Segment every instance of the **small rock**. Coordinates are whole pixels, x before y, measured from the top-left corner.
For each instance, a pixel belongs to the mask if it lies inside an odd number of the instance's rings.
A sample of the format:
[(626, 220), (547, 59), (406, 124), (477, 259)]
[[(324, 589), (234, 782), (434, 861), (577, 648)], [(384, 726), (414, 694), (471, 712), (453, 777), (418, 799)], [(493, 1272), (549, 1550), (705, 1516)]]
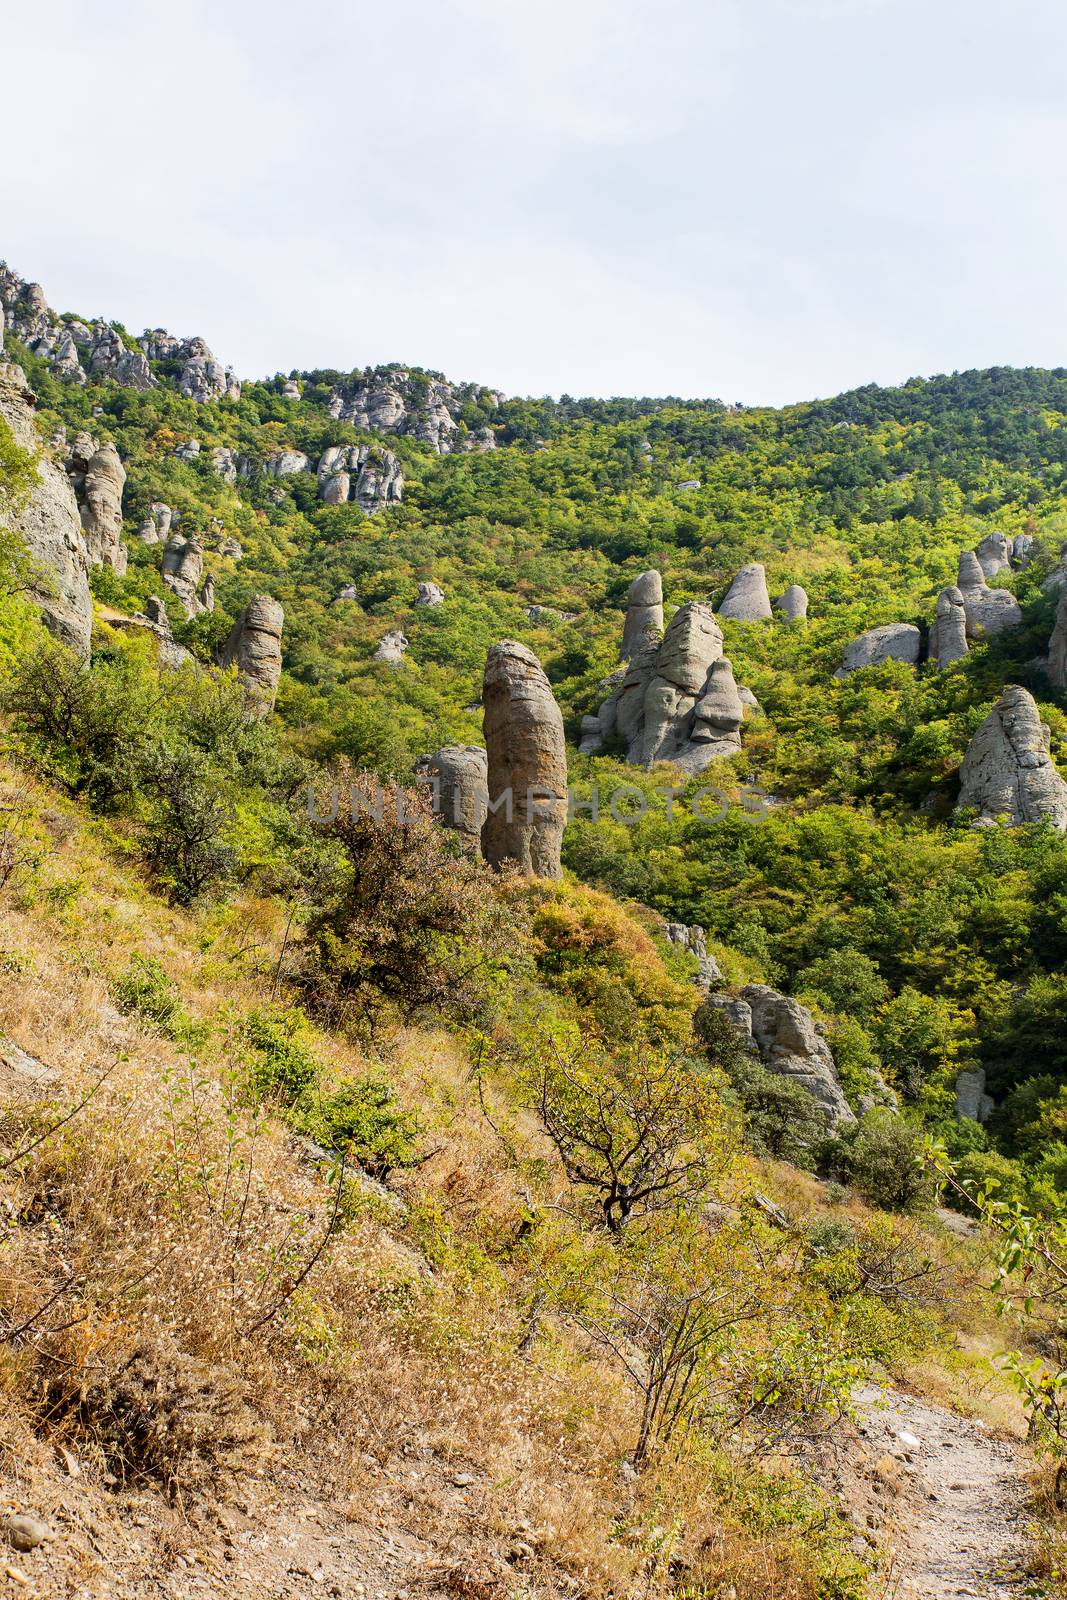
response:
[(475, 1481), (474, 1475), (466, 1472), (461, 1472), (454, 1475), (451, 1481), (455, 1487), (463, 1488), (471, 1486)]
[(898, 1432), (898, 1440), (906, 1447), (913, 1450), (920, 1447), (920, 1440), (912, 1433), (906, 1430), (902, 1430)]
[(5, 1524), (5, 1532), (11, 1546), (21, 1552), (29, 1552), (56, 1536), (47, 1523), (28, 1513), (14, 1514), (7, 1518)]

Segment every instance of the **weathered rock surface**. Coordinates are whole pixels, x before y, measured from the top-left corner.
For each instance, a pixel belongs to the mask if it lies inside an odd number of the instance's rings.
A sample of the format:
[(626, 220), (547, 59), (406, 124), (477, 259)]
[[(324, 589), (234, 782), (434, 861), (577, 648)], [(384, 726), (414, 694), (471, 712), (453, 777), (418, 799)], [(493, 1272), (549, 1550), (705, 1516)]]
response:
[(414, 605), (435, 608), (445, 604), (445, 595), (440, 586), (431, 581), (419, 582), (417, 594), (413, 602)]
[(358, 602), (360, 597), (358, 587), (354, 584), (348, 584), (341, 587), (334, 599), (334, 603), (341, 602)]
[(263, 464), (263, 469), (266, 474), (275, 478), (281, 478), (305, 472), (310, 470), (310, 461), (307, 455), (295, 449), (279, 448), (266, 457)]
[(929, 643), (929, 657), (940, 668), (944, 668), (968, 654), (967, 621), (963, 593), (957, 586), (949, 586), (942, 590), (938, 598), (935, 621), (930, 630)]
[(1060, 548), (1058, 564), (1043, 583), (1043, 592), (1048, 593), (1055, 593), (1067, 587), (1067, 542)]
[(1012, 825), (1046, 821), (1062, 832), (1067, 830), (1067, 783), (1059, 774), (1050, 756), (1050, 730), (1042, 720), (1032, 695), (1022, 687), (1009, 685), (972, 739), (961, 766), (958, 808), (976, 811), (978, 825), (993, 825), (1002, 816)]
[(388, 631), (381, 639), (374, 653), (373, 659), (385, 662), (392, 666), (398, 665), (402, 660), (409, 641), (400, 629)]
[(1012, 541), (1011, 554), (1012, 566), (1017, 569), (1022, 569), (1028, 566), (1031, 560), (1034, 542), (1033, 536), (1027, 533), (1020, 533), (1015, 535)]
[(904, 623), (892, 623), (873, 628), (860, 635), (847, 646), (841, 667), (834, 674), (839, 680), (863, 668), (879, 665), (888, 660), (897, 660), (913, 665), (918, 663), (921, 647), (921, 634), (917, 626)]
[(147, 598), (145, 613), (135, 613), (131, 616), (110, 615), (105, 617), (111, 626), (123, 631), (146, 633), (151, 634), (155, 640), (161, 664), (172, 669), (194, 662), (195, 658), (188, 650), (176, 643), (164, 603), (158, 596)]
[(196, 534), (190, 534), (187, 538), (172, 530), (166, 541), (162, 556), (161, 574), (163, 583), (175, 593), (183, 605), (189, 619), (209, 608), (201, 601), (201, 588), (204, 572), (204, 548)]
[(484, 427), (469, 436), (459, 418), (463, 411), (471, 402), (495, 411), (503, 404), (503, 395), (472, 384), (454, 384), (438, 373), (414, 373), (399, 367), (383, 367), (355, 376), (333, 394), (329, 407), (332, 416), (366, 430), (409, 435), (429, 445), (440, 454), (460, 449), (493, 449), (497, 441), (491, 429)]
[(969, 641), (989, 637), (1006, 628), (1018, 626), (1022, 620), (1021, 610), (1013, 595), (1004, 589), (990, 588), (977, 554), (971, 551), (964, 551), (960, 554), (957, 587), (962, 592), (967, 622), (967, 634)]
[(1059, 600), (1053, 632), (1050, 639), (1048, 665), (1048, 674), (1052, 683), (1059, 688), (1067, 688), (1067, 590), (1063, 591)]
[(662, 579), (659, 571), (653, 569), (643, 573), (634, 579), (630, 587), (626, 612), (620, 658), (627, 661), (650, 643), (657, 643), (662, 636), (664, 624)]
[(238, 479), (238, 458), (233, 449), (228, 447), (218, 446), (211, 449), (211, 462), (212, 468), (217, 475), (232, 486), (236, 486)]
[(192, 463), (198, 460), (201, 450), (201, 445), (198, 439), (193, 438), (182, 442), (175, 448), (174, 453), (176, 458), (188, 464)]
[(722, 661), (723, 635), (710, 606), (691, 601), (677, 611), (661, 641), (646, 644), (622, 672), (596, 716), (583, 718), (581, 752), (595, 754), (607, 738), (618, 736), (626, 741), (628, 760), (644, 766), (663, 759), (676, 762), (688, 773), (699, 773), (717, 756), (735, 754), (740, 747), (740, 728), (744, 710), (729, 662)]
[(200, 339), (186, 342), (191, 346), (203, 346), (203, 352), (190, 355), (186, 361), (179, 378), (179, 389), (182, 394), (200, 404), (213, 400), (226, 399), (238, 400), (241, 392), (240, 384), (232, 370), (219, 362)]
[(100, 565), (111, 566), (121, 577), (127, 569), (127, 555), (121, 541), (122, 525), (122, 498), (126, 477), (117, 449), (111, 442), (98, 446), (83, 432), (76, 436), (68, 464), (68, 471), (74, 484), (90, 567)]
[(63, 321), (49, 306), (40, 285), (23, 281), (10, 269), (0, 263), (0, 323), (65, 379), (84, 385), (88, 374), (145, 392), (158, 384), (142, 351), (128, 347), (116, 329), (104, 322)]
[(825, 1039), (823, 1025), (815, 1021), (810, 1011), (795, 1000), (765, 985), (753, 984), (744, 987), (739, 998), (711, 995), (706, 1003), (721, 1009), (757, 1053), (768, 1070), (795, 1079), (809, 1092), (830, 1129), (856, 1122), (839, 1081), (832, 1053)]
[(355, 500), (365, 513), (370, 514), (384, 506), (401, 502), (403, 497), (404, 479), (399, 461), (391, 451), (372, 445), (331, 446), (323, 454), (318, 463), (317, 472), (320, 497), (328, 504), (340, 504)]
[(158, 544), (164, 542), (169, 534), (174, 520), (174, 510), (164, 502), (153, 502), (137, 530), (137, 537), (146, 544)]
[(434, 813), (442, 823), (458, 832), (465, 846), (475, 853), (479, 850), (488, 794), (488, 753), (480, 747), (463, 745), (444, 747), (428, 757), (424, 764), (425, 774), (432, 784)]
[(741, 568), (734, 578), (726, 595), (718, 608), (718, 615), (723, 618), (744, 621), (754, 621), (771, 619), (772, 611), (764, 567), (758, 563), (752, 563)]
[(579, 614), (564, 611), (554, 607), (537, 604), (533, 604), (524, 608), (526, 616), (533, 622), (542, 624), (556, 622), (570, 623), (577, 620)]
[(1011, 559), (1012, 547), (1006, 535), (1001, 532), (995, 532), (986, 536), (976, 547), (975, 553), (984, 574), (987, 580), (1002, 571), (1011, 571)]
[(678, 922), (666, 922), (665, 933), (669, 942), (685, 950), (696, 958), (698, 966), (694, 981), (699, 988), (706, 991), (722, 979), (722, 972), (715, 958), (707, 949), (705, 929), (699, 925), (688, 925)]
[(982, 1068), (960, 1071), (955, 1084), (956, 1112), (958, 1119), (983, 1123), (987, 1121), (995, 1106), (993, 1099), (986, 1092), (986, 1074)]
[(483, 684), (484, 726), (487, 757), (487, 781), (490, 809), (481, 832), (484, 859), (497, 868), (513, 862), (522, 873), (541, 878), (561, 877), (560, 849), (568, 810), (566, 752), (562, 717), (538, 658), (520, 642), (504, 640), (489, 649)]
[(782, 611), (791, 623), (807, 619), (809, 600), (806, 590), (800, 585), (793, 583), (773, 602), (774, 609)]
[(34, 398), (19, 367), (3, 362), (0, 366), (0, 414), (11, 430), (16, 446), (32, 455), (36, 464), (36, 481), (26, 504), (8, 517), (10, 528), (22, 537), (32, 558), (46, 573), (45, 581), (31, 583), (31, 594), (48, 629), (82, 657), (89, 655), (94, 611), (88, 577), (88, 556), (73, 486), (65, 470), (42, 451), (34, 419)]
[(253, 596), (235, 623), (219, 654), (220, 666), (235, 665), (244, 691), (249, 714), (256, 717), (266, 716), (274, 707), (280, 682), (282, 663), (281, 643), (285, 614), (280, 603), (267, 594)]

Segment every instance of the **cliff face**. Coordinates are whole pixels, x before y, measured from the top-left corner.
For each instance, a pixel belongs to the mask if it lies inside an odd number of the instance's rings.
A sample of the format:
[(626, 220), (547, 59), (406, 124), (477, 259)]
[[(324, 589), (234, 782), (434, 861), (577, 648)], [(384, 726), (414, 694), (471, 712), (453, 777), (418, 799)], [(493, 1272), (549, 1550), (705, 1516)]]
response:
[(88, 576), (89, 558), (75, 494), (67, 472), (42, 449), (34, 418), (34, 398), (17, 366), (0, 362), (0, 415), (11, 431), (17, 445), (35, 458), (37, 481), (26, 504), (9, 519), (13, 530), (24, 538), (29, 552), (41, 570), (41, 580), (34, 584), (33, 593), (47, 627), (80, 655), (89, 655), (93, 612)]

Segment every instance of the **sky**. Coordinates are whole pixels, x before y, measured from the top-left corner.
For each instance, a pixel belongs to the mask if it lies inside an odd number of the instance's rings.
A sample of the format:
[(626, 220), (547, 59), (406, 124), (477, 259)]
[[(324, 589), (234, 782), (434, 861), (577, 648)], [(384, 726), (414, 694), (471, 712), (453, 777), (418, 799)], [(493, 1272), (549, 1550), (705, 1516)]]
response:
[(0, 259), (43, 286), (55, 308), (203, 337), (243, 377), (400, 360), (525, 395), (676, 395), (775, 404), (967, 367), (1067, 364), (1067, 4), (1054, 0), (632, 0), (213, 0), (39, 0), (7, 9), (0, 38)]

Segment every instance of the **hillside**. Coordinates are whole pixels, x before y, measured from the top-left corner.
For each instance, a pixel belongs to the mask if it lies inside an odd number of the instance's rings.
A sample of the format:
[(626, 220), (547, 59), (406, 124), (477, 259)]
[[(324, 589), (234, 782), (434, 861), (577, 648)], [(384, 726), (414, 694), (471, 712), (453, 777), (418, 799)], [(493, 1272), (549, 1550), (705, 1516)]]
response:
[[(0, 265), (7, 365), (0, 376), (0, 636), (7, 822), (0, 836), (4, 1033), (46, 1072), (29, 1090), (9, 1059), (3, 1142), (13, 1240), (0, 1299), (8, 1333), (9, 1465), (50, 1516), (66, 1493), (55, 1462), (77, 1457), (87, 1592), (130, 1559), (126, 1593), (185, 1593), (179, 1516), (251, 1591), (300, 1594), (321, 1568), (341, 1593), (362, 1561), (366, 1594), (628, 1594), (860, 1596), (885, 1579), (892, 1515), (864, 1511), (883, 1465), (865, 1456), (850, 1397), (871, 1375), (1019, 1434), (1021, 1411), (989, 1361), (1003, 1349), (1048, 1354), (1049, 1320), (996, 1322), (984, 1290), (995, 1245), (962, 1217), (936, 1211), (922, 1137), (940, 1140), (960, 1179), (1058, 1219), (1067, 1189), (1067, 645), (1061, 546), (1067, 541), (1067, 370), (979, 370), (775, 410), (671, 399), (525, 400), (407, 366), (239, 380), (203, 341), (55, 313), (41, 290)], [(416, 792), (431, 765), (467, 806), (484, 744), (490, 770), (550, 786), (552, 814), (512, 829), (434, 823)], [(251, 1534), (265, 1519), (295, 1526), (303, 1499), (319, 1529), (286, 1576)], [(622, 1173), (584, 1118), (655, 1143)], [(204, 1398), (204, 1436), (153, 1410), (186, 1383)], [(692, 1317), (700, 1339), (651, 1400), (650, 1372)], [(364, 811), (329, 819), (329, 787), (356, 783)], [(54, 1593), (73, 1571), (67, 1537), (47, 1552)], [(1009, 1561), (1056, 1564), (1004, 1536)], [(852, 1462), (843, 1479), (826, 1465), (828, 1437)], [(372, 784), (391, 786), (375, 826)], [(414, 820), (391, 826), (399, 793)]]

